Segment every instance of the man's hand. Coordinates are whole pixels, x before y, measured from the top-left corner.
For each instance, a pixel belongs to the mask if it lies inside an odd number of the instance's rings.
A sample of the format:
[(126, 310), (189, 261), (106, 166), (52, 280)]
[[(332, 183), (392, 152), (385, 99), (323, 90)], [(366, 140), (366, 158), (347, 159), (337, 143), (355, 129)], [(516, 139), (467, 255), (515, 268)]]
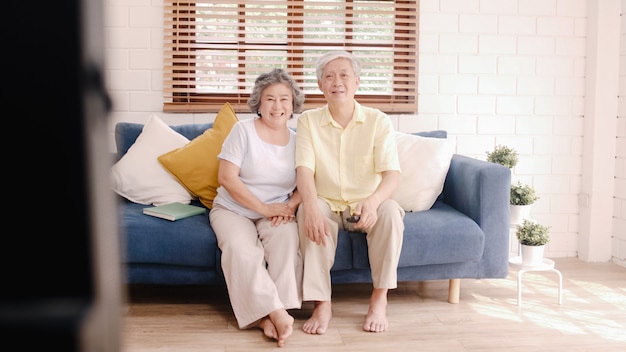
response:
[(326, 219), (316, 206), (313, 211), (307, 211), (304, 216), (305, 228), (305, 232), (307, 237), (312, 241), (319, 245), (326, 246), (326, 237), (331, 235), (326, 220)]
[(355, 224), (354, 229), (367, 229), (372, 227), (376, 223), (377, 219), (377, 208), (379, 204), (377, 204), (369, 198), (364, 200), (357, 204), (354, 215), (359, 216), (359, 220)]

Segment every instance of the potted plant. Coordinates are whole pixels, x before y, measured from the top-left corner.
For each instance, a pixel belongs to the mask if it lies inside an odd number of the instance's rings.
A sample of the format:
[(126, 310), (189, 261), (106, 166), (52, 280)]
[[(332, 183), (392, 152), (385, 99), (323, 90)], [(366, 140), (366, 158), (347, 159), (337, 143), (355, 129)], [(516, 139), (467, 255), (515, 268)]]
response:
[(510, 205), (530, 205), (534, 203), (534, 202), (540, 198), (536, 194), (535, 189), (531, 186), (527, 184), (523, 184), (519, 181), (516, 183), (511, 185), (510, 194)]
[[(528, 185), (524, 185), (519, 182), (511, 185), (510, 194), (510, 225), (516, 225), (520, 224), (522, 220), (528, 218), (530, 213), (530, 205), (540, 198), (535, 193), (534, 188)], [(503, 145), (496, 145), (492, 152), (487, 151), (487, 161), (490, 162), (502, 165), (511, 169), (517, 165), (519, 158), (518, 152), (513, 148)]]
[(503, 145), (497, 145), (492, 152), (486, 152), (487, 156), (487, 161), (505, 166), (510, 169), (517, 165), (518, 159), (518, 155), (517, 151), (513, 148)]
[(521, 223), (523, 219), (527, 219), (529, 217), (531, 205), (537, 200), (539, 199), (533, 187), (527, 184), (523, 184), (519, 181), (511, 185), (510, 192), (510, 223), (516, 225)]
[(522, 265), (538, 265), (542, 264), (545, 245), (550, 241), (549, 232), (549, 227), (528, 219), (524, 219), (521, 224), (516, 225), (516, 236), (520, 243), (521, 249)]

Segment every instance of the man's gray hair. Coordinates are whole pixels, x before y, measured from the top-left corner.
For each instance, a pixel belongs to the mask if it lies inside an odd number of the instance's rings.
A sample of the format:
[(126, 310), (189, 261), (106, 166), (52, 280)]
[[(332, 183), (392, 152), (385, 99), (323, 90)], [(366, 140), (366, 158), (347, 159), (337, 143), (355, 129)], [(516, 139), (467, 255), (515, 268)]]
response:
[(316, 72), (317, 80), (320, 81), (322, 80), (322, 75), (324, 67), (330, 62), (336, 59), (340, 58), (344, 58), (349, 60), (352, 66), (354, 73), (356, 77), (360, 77), (361, 65), (358, 59), (354, 55), (349, 52), (342, 50), (338, 51), (330, 51), (318, 58), (316, 65)]

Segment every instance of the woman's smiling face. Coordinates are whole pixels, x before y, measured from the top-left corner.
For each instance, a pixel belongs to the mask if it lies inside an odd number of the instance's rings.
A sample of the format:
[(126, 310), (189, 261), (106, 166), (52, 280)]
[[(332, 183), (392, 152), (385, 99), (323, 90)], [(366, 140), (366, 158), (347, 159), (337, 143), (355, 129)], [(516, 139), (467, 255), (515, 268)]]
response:
[(275, 120), (287, 120), (293, 115), (293, 90), (285, 83), (279, 83), (277, 84), (273, 84), (265, 88), (261, 94), (261, 100), (259, 108), (262, 117), (265, 118)]

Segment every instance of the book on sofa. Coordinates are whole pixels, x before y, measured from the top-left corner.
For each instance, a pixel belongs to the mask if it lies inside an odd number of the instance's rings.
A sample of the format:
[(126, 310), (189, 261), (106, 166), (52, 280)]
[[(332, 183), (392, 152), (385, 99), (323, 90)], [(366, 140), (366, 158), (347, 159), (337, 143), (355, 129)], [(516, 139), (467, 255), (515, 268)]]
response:
[(143, 209), (144, 214), (169, 220), (174, 221), (188, 217), (205, 213), (205, 208), (198, 206), (188, 204), (184, 204), (179, 202), (176, 202), (167, 204)]

